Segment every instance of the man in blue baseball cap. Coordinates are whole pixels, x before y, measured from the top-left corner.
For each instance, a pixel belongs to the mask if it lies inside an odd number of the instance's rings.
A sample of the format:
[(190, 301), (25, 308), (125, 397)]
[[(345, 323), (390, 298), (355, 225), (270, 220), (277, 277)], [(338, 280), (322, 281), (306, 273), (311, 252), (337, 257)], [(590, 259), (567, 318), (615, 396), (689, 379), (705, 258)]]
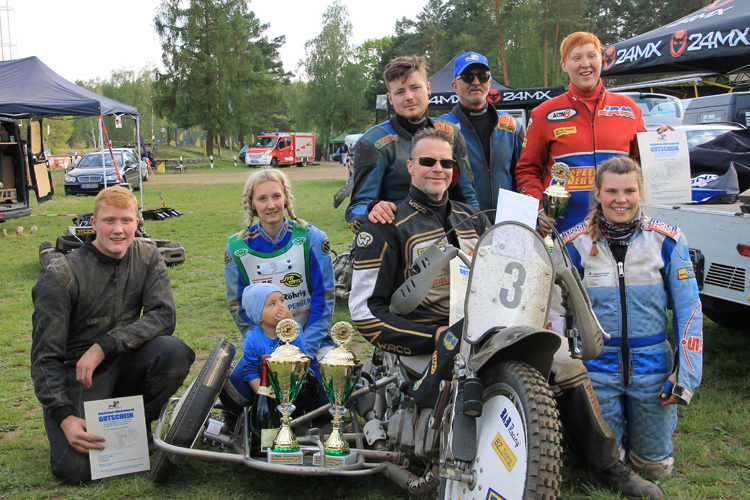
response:
[(514, 174), (516, 162), (520, 156), (524, 135), (524, 131), (520, 123), (511, 115), (497, 110), (487, 99), (491, 84), (491, 73), (487, 58), (483, 55), (476, 52), (465, 52), (455, 59), (452, 87), (459, 97), (459, 102), (450, 113), (443, 115), (440, 119), (457, 124), (466, 142), (478, 202), (480, 209), (495, 209), (497, 204), (498, 189), (515, 190)]

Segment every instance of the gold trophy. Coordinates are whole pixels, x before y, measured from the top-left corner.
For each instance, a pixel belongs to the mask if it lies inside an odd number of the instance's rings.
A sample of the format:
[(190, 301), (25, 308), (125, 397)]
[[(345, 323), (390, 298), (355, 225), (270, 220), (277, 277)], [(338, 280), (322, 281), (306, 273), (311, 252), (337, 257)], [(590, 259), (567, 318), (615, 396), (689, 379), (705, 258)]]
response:
[(299, 348), (291, 344), (299, 334), (299, 325), (293, 319), (284, 319), (277, 325), (276, 330), (277, 335), (282, 344), (277, 347), (267, 360), (270, 383), (280, 403), (278, 410), (282, 413), (280, 430), (271, 447), (267, 451), (268, 462), (286, 464), (303, 464), (303, 456), (290, 425), (291, 415), (295, 408), (292, 403), (296, 397), (305, 380), (307, 371), (311, 361)]
[[(551, 166), (551, 180), (549, 186), (542, 192), (542, 203), (544, 212), (552, 222), (556, 221), (564, 211), (570, 198), (570, 194), (565, 188), (565, 184), (570, 176), (570, 169), (565, 163), (557, 162)], [(544, 237), (545, 243), (550, 251), (552, 251), (554, 244), (550, 233)]]
[[(332, 426), (333, 430), (324, 444), (326, 459), (326, 466), (336, 467), (355, 464), (357, 459), (357, 454), (350, 452), (349, 446), (342, 433), (342, 419), (345, 412), (345, 406), (356, 386), (362, 370), (362, 362), (350, 351), (344, 346), (351, 341), (354, 335), (354, 329), (349, 323), (342, 321), (332, 325), (331, 334), (336, 348), (330, 351), (319, 363), (323, 387), (332, 406), (331, 411), (333, 415)], [(313, 464), (318, 465), (323, 465), (319, 452), (313, 456)]]

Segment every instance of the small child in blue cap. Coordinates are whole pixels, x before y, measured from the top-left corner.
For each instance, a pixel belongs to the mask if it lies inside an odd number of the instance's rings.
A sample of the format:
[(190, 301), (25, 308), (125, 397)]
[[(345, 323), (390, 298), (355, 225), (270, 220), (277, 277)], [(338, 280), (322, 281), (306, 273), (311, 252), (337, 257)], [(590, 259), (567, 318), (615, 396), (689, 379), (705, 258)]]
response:
[[(241, 413), (242, 407), (251, 405), (260, 384), (262, 356), (273, 352), (279, 344), (275, 328), (281, 320), (294, 318), (285, 304), (283, 295), (276, 285), (269, 283), (257, 283), (245, 288), (242, 297), (242, 307), (254, 324), (259, 325), (247, 332), (243, 345), (243, 356), (236, 364), (220, 395), (220, 399), (228, 410), (236, 414)], [(306, 399), (302, 393), (311, 393), (312, 399), (316, 398), (320, 392), (316, 381), (319, 377), (317, 360), (313, 357), (310, 370), (315, 377), (310, 377), (295, 401), (295, 406), (304, 407)], [(305, 353), (304, 335), (300, 325), (300, 333), (292, 343)]]

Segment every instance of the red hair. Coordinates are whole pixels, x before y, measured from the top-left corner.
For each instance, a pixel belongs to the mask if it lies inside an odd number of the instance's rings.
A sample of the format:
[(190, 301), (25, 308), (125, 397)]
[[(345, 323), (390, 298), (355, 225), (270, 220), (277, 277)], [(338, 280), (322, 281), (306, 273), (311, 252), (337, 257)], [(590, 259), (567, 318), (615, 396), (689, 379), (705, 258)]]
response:
[(561, 43), (560, 49), (561, 59), (561, 63), (565, 63), (570, 54), (574, 48), (590, 43), (595, 45), (596, 50), (601, 53), (602, 45), (597, 36), (589, 32), (581, 31), (580, 31), (569, 34)]

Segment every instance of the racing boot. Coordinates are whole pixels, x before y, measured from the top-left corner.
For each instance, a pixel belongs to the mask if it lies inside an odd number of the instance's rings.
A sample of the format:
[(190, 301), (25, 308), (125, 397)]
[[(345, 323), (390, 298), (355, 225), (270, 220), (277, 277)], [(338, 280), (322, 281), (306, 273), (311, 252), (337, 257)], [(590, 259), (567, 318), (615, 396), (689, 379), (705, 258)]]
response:
[(566, 437), (571, 445), (586, 462), (592, 473), (597, 480), (621, 492), (624, 497), (630, 500), (663, 500), (663, 494), (658, 486), (640, 477), (621, 462), (613, 433), (603, 418), (589, 376), (584, 373), (558, 384), (555, 397)]
[(454, 359), (459, 350), (461, 333), (463, 328), (463, 319), (441, 333), (430, 363), (420, 379), (415, 382), (404, 382), (399, 389), (410, 399), (411, 403), (431, 407), (435, 404), (439, 391), (440, 381), (450, 379)]

